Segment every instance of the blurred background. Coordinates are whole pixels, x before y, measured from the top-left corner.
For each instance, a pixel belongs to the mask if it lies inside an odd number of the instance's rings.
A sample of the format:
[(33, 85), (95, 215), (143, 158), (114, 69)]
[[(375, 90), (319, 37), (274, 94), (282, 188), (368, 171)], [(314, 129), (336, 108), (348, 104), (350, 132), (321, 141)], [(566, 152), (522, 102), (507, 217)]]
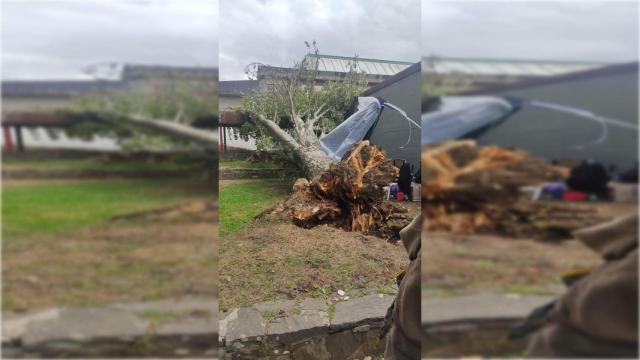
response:
[[(634, 1), (455, 1), (451, 2), (424, 0), (422, 6), (422, 113), (423, 175), (425, 154), (442, 140), (473, 140), (465, 146), (484, 163), (454, 185), (461, 193), (446, 192), (428, 195), (439, 200), (423, 200), (423, 208), (432, 215), (422, 232), (428, 251), (424, 252), (422, 320), (427, 335), (422, 355), (431, 357), (498, 356), (523, 356), (527, 337), (507, 340), (508, 329), (536, 308), (565, 293), (561, 280), (564, 273), (592, 268), (602, 263), (602, 259), (571, 235), (571, 231), (623, 215), (637, 213), (638, 133), (638, 4)], [(482, 147), (497, 146), (497, 153), (527, 155), (510, 170), (510, 180), (499, 177), (500, 165), (483, 178), (499, 190), (518, 185), (520, 193), (494, 192), (477, 184), (463, 189), (492, 164), (489, 156), (483, 158)], [(561, 172), (555, 178), (537, 179), (551, 169)], [(437, 209), (439, 201), (449, 202), (447, 210)]]
[(210, 356), (217, 356), (217, 287), (217, 167), (218, 5), (216, 1), (3, 1), (2, 12), (2, 254), (3, 353), (10, 357)]

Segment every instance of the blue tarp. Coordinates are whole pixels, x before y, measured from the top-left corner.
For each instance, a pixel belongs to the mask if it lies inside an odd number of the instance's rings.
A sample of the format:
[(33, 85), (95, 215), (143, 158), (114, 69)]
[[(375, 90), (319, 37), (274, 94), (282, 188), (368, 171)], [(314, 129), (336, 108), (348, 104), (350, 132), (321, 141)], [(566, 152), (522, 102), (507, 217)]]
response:
[(428, 144), (434, 142), (468, 137), (481, 131), (495, 124), (518, 109), (514, 104), (506, 99), (498, 97), (483, 96), (477, 97), (464, 97), (448, 96), (440, 98), (439, 110), (423, 114), (421, 118), (422, 124), (422, 145)]
[(587, 145), (601, 144), (607, 139), (609, 126), (638, 131), (638, 124), (631, 124), (615, 119), (602, 116), (580, 108), (547, 102), (509, 97), (477, 96), (442, 96), (440, 102), (438, 110), (422, 114), (422, 145), (434, 142), (455, 139), (476, 137), (489, 128), (501, 122), (520, 109), (528, 107), (563, 113), (572, 118), (579, 118), (597, 124), (601, 127), (601, 134), (596, 140), (586, 142), (576, 147), (581, 148)]
[(340, 161), (346, 152), (357, 142), (363, 139), (372, 126), (374, 125), (382, 110), (382, 106), (377, 98), (373, 97), (358, 97), (358, 108), (356, 112), (340, 124), (328, 134), (320, 139), (321, 146), (328, 155), (336, 161)]

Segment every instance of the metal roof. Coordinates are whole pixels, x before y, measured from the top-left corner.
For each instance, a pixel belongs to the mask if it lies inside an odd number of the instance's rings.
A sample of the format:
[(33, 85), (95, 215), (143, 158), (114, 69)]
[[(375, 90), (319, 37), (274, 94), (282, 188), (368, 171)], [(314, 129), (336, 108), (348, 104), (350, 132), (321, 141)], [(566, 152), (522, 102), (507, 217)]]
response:
[[(134, 80), (148, 80), (154, 77), (170, 77), (175, 76), (216, 82), (218, 74), (216, 68), (162, 66), (126, 64), (119, 68), (114, 66), (108, 68), (122, 73), (117, 76), (108, 76), (116, 79), (112, 80), (99, 79), (95, 80), (30, 80), (2, 81), (2, 97), (35, 97), (39, 98), (46, 97), (65, 98), (90, 92), (120, 90), (129, 88)], [(108, 72), (100, 69), (101, 66), (108, 67), (108, 65), (98, 65), (92, 71), (102, 74)]]
[(370, 87), (363, 92), (360, 96), (370, 96), (380, 90), (385, 88), (414, 74), (420, 73), (421, 67), (421, 63), (417, 62), (407, 68), (399, 73), (393, 76), (388, 78), (382, 82)]
[(243, 96), (251, 91), (259, 88), (259, 80), (234, 80), (232, 81), (220, 81), (218, 89), (220, 96)]
[(123, 89), (127, 87), (126, 83), (119, 81), (106, 81), (102, 80), (98, 81), (2, 81), (2, 98), (15, 97), (69, 97), (89, 92), (106, 91)]
[(164, 65), (125, 64), (124, 64), (120, 78), (125, 81), (137, 79), (147, 79), (153, 77), (175, 77), (192, 78), (201, 80), (208, 79), (218, 79), (218, 68), (200, 67), (172, 66)]
[(353, 57), (333, 56), (335, 55), (310, 54), (305, 57), (304, 62), (306, 67), (311, 68), (317, 66), (318, 71), (325, 72), (348, 73), (353, 64), (357, 64), (357, 68), (367, 74), (372, 75), (392, 76), (411, 66), (413, 62), (395, 61)]
[(487, 59), (448, 58), (444, 57), (430, 57), (423, 59), (423, 71), (441, 74), (455, 74), (489, 76), (511, 76), (534, 77), (555, 76), (574, 72), (590, 70), (609, 65), (609, 63), (576, 61), (556, 61), (534, 60), (509, 60)]
[(632, 78), (637, 78), (639, 67), (639, 63), (637, 61), (625, 63), (615, 64), (582, 71), (573, 72), (555, 76), (532, 78), (508, 84), (497, 84), (493, 86), (482, 87), (458, 93), (462, 95), (492, 94), (541, 86), (550, 85), (566, 82), (583, 80), (600, 77), (615, 76), (623, 74)]

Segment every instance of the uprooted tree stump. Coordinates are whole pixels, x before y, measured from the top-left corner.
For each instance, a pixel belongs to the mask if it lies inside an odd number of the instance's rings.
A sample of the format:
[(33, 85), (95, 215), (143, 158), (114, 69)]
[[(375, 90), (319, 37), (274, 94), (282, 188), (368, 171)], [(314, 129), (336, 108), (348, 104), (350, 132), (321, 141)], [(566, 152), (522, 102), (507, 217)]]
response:
[(398, 239), (400, 230), (410, 223), (406, 209), (384, 201), (383, 187), (394, 181), (398, 175), (398, 170), (379, 148), (372, 145), (367, 141), (362, 141), (355, 144), (339, 163), (332, 164), (328, 169), (312, 180), (300, 179), (296, 181), (288, 198), (271, 209), (267, 213), (282, 214), (298, 226), (309, 228), (322, 224), (328, 224), (347, 231), (359, 232), (392, 240)]
[(532, 156), (522, 150), (509, 150), (494, 146), (478, 147), (473, 140), (464, 141), (447, 141), (430, 145), (423, 148), (421, 160), (422, 164), (422, 182), (423, 212), (426, 220), (425, 229), (431, 231), (447, 231), (464, 234), (481, 233), (490, 233), (512, 237), (532, 237), (542, 239), (569, 238), (573, 230), (606, 220), (592, 207), (575, 204), (548, 202), (533, 202), (522, 196), (521, 187), (529, 185), (538, 185), (545, 182), (564, 179), (568, 174), (568, 169), (547, 164), (544, 160)]

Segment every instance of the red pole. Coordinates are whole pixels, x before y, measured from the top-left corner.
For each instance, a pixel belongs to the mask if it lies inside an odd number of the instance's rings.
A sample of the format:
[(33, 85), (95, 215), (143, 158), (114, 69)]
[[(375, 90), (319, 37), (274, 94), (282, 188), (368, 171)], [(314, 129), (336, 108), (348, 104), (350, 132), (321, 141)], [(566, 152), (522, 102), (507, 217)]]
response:
[(227, 132), (226, 127), (223, 127), (223, 152), (226, 152), (227, 146), (226, 140), (226, 136)]
[(221, 153), (223, 152), (222, 148), (223, 140), (223, 135), (222, 137), (223, 131), (223, 127), (221, 126), (219, 126), (219, 153)]
[(5, 151), (8, 152), (13, 152), (14, 147), (13, 143), (12, 134), (11, 130), (9, 126), (3, 126), (3, 131), (5, 146)]

